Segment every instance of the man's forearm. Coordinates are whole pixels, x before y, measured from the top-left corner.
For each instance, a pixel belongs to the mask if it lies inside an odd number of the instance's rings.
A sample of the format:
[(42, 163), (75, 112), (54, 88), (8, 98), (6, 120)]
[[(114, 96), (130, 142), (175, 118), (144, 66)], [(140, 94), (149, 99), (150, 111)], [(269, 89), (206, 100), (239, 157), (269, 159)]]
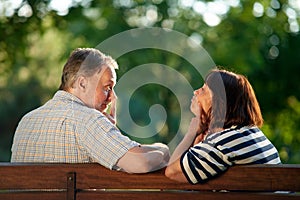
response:
[(118, 161), (117, 166), (121, 168), (125, 171), (129, 173), (144, 173), (154, 171), (164, 167), (167, 165), (169, 158), (169, 150), (167, 146), (163, 144), (157, 143), (156, 144), (148, 145), (142, 145), (138, 147), (135, 147), (131, 149)]

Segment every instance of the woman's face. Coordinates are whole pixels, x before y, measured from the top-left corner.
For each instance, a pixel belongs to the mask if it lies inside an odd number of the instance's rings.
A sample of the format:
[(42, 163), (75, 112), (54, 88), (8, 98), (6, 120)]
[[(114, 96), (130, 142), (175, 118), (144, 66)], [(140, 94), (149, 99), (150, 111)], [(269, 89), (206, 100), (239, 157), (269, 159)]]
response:
[(191, 104), (190, 109), (193, 114), (200, 117), (201, 111), (207, 113), (209, 109), (212, 105), (212, 98), (211, 91), (205, 83), (202, 87), (194, 91), (194, 95), (191, 101)]

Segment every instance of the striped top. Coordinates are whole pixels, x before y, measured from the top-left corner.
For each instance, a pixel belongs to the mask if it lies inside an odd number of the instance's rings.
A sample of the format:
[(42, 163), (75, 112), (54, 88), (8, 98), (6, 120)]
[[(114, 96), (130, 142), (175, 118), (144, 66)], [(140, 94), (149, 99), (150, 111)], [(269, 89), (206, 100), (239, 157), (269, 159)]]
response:
[(12, 147), (12, 153), (11, 162), (49, 162), (72, 163), (79, 163), (96, 162), (110, 169), (113, 169), (118, 160), (131, 148), (140, 144), (121, 134), (119, 130), (99, 111), (88, 107), (79, 99), (75, 96), (65, 91), (58, 91), (51, 100), (44, 105), (32, 111), (24, 116), (21, 120), (16, 130)]
[(233, 128), (229, 129), (209, 135), (206, 139), (188, 150), (188, 151), (181, 156), (181, 160), (180, 162), (182, 171), (189, 182), (193, 184), (202, 183), (222, 173), (231, 166), (237, 164), (279, 164), (281, 163), (278, 152), (271, 142), (266, 137), (258, 127), (246, 127), (239, 128)]

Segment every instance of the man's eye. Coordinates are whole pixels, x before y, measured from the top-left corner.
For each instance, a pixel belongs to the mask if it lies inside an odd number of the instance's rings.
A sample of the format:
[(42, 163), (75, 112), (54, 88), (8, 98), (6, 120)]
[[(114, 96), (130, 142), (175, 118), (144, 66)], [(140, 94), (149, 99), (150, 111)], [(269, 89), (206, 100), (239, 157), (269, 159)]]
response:
[(113, 89), (111, 87), (107, 87), (105, 90), (107, 92), (109, 92)]

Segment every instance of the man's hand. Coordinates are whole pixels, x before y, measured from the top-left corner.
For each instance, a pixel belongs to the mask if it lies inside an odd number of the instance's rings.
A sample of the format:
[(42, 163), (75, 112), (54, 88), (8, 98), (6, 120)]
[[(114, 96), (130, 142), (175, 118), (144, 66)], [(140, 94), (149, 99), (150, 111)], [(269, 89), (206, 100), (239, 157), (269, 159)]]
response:
[(109, 113), (103, 112), (103, 113), (112, 123), (116, 125), (117, 121), (116, 117), (116, 113), (117, 107), (116, 109), (117, 100), (117, 96), (113, 93), (110, 106)]

